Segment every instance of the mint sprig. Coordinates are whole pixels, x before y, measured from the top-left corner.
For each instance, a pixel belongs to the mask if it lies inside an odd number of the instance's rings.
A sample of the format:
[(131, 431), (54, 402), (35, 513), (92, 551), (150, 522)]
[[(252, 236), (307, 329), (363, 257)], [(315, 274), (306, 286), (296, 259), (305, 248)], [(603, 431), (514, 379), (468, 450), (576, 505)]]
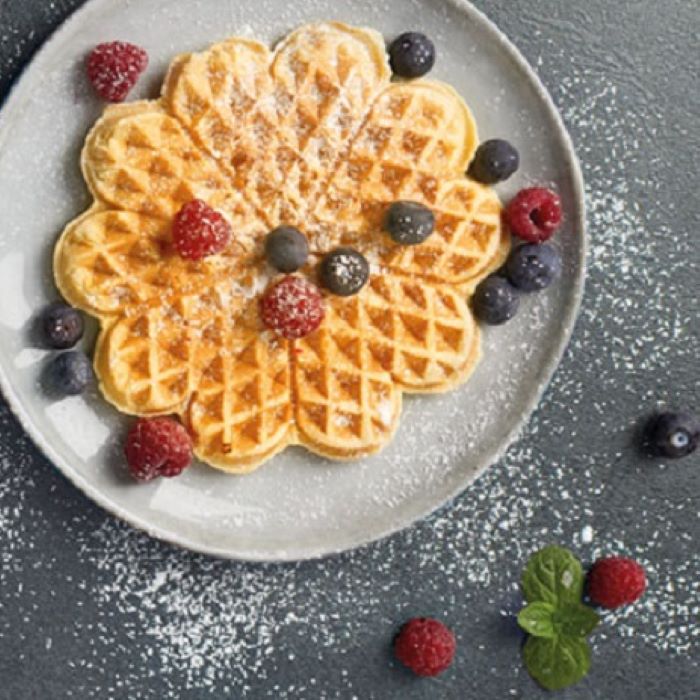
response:
[(558, 690), (574, 684), (580, 680), (588, 673), (590, 666), (590, 649), (585, 637), (595, 629), (600, 619), (596, 612), (581, 602), (584, 580), (581, 564), (571, 552), (559, 546), (548, 546), (534, 554), (528, 562), (522, 578), (523, 595), (528, 605), (518, 614), (518, 623), (530, 636), (525, 645), (523, 652), (524, 660), (529, 673), (540, 685), (549, 690)]
[(581, 565), (571, 552), (561, 547), (552, 545), (544, 548), (533, 555), (528, 562), (522, 578), (523, 595), (528, 603), (542, 601), (555, 605), (561, 602), (580, 602), (582, 594), (584, 578)]

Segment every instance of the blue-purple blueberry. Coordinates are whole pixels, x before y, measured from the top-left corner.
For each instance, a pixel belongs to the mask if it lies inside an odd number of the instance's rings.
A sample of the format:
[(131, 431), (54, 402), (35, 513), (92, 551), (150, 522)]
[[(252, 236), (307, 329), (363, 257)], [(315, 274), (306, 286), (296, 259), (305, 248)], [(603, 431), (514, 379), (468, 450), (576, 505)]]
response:
[(90, 361), (84, 353), (77, 351), (70, 351), (55, 356), (50, 362), (47, 368), (47, 374), (48, 388), (54, 393), (62, 395), (76, 395), (82, 393), (93, 380), (93, 369)]
[(506, 264), (506, 273), (512, 285), (522, 292), (534, 292), (542, 290), (550, 286), (554, 280), (560, 276), (562, 271), (562, 260), (559, 251), (550, 244), (527, 244), (515, 248), (510, 254)]
[(681, 458), (687, 456), (696, 451), (700, 442), (700, 418), (688, 412), (664, 412), (654, 417), (647, 427), (647, 439), (652, 450), (656, 455), (672, 458)]
[(431, 209), (419, 203), (410, 201), (397, 201), (390, 206), (385, 216), (384, 227), (394, 241), (402, 245), (417, 245), (423, 242), (434, 232), (435, 224), (435, 216)]
[(281, 226), (268, 233), (265, 242), (265, 255), (270, 265), (281, 272), (288, 273), (294, 272), (304, 266), (308, 258), (309, 252), (307, 239), (297, 228), (290, 226)]
[(480, 283), (475, 292), (473, 299), (473, 310), (478, 319), (489, 325), (501, 325), (514, 317), (519, 309), (520, 301), (519, 293), (506, 278), (494, 275)]
[(391, 43), (389, 49), (390, 61), (393, 72), (399, 77), (411, 79), (424, 76), (433, 68), (436, 58), (436, 51), (434, 43), (424, 34), (419, 32), (408, 32), (400, 35)]
[(78, 310), (61, 302), (56, 302), (47, 307), (41, 316), (41, 325), (44, 342), (51, 348), (60, 349), (67, 349), (72, 347), (81, 339), (84, 329), (83, 317)]
[(502, 139), (493, 139), (480, 144), (470, 167), (469, 174), (477, 181), (486, 184), (493, 184), (507, 180), (518, 170), (520, 162), (519, 153), (512, 144)]

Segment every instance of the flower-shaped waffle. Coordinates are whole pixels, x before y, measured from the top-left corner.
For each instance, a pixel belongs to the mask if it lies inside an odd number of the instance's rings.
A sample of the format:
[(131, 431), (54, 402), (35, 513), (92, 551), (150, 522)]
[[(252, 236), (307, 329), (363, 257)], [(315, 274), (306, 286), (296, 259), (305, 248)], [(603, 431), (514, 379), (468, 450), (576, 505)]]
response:
[[(376, 452), (389, 440), (399, 421), (402, 392), (444, 391), (467, 379), (479, 357), (479, 334), (466, 302), (476, 283), (501, 263), (508, 248), (498, 199), (491, 190), (463, 177), (477, 145), (476, 129), (468, 108), (450, 87), (435, 82), (391, 83), (383, 40), (377, 33), (331, 22), (301, 27), (272, 51), (254, 41), (234, 37), (201, 53), (180, 56), (171, 64), (161, 99), (109, 107), (87, 137), (81, 164), (95, 202), (91, 209), (67, 226), (55, 250), (55, 273), (59, 288), (70, 302), (100, 319), (101, 329), (94, 362), (104, 396), (122, 411), (136, 415), (179, 414), (192, 435), (196, 455), (205, 462), (231, 472), (247, 472), (293, 443), (334, 459), (352, 458)], [(263, 255), (263, 239), (270, 229), (281, 224), (295, 225), (306, 234), (314, 263), (341, 243), (356, 247), (371, 261), (371, 280), (359, 294), (346, 298), (324, 293), (325, 319), (317, 331), (299, 340), (287, 340), (262, 326), (258, 299), (272, 277)], [(194, 262), (179, 258), (171, 243), (171, 220), (183, 205), (197, 197), (227, 217), (235, 234), (225, 252)], [(399, 246), (382, 229), (382, 217), (388, 205), (403, 198), (428, 205), (436, 215), (435, 233), (420, 246)], [(297, 273), (316, 279), (315, 263)]]

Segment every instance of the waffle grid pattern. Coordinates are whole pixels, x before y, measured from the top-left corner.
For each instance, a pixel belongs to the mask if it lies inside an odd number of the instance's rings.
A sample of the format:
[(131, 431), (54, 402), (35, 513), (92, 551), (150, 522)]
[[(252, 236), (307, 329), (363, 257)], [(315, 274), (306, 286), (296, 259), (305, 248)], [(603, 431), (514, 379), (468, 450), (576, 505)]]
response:
[[(99, 317), (103, 328), (95, 355), (104, 396), (122, 410), (139, 415), (178, 412), (192, 432), (198, 457), (211, 465), (237, 473), (250, 471), (291, 443), (339, 460), (375, 453), (390, 439), (399, 422), (402, 391), (444, 391), (466, 379), (479, 358), (479, 333), (465, 301), (473, 284), (501, 262), (508, 246), (494, 192), (462, 177), (477, 145), (476, 127), (467, 107), (449, 86), (430, 82), (392, 85), (381, 36), (336, 23), (303, 27), (280, 44), (273, 55), (259, 42), (233, 38), (198, 54), (180, 56), (172, 63), (161, 100), (109, 107), (86, 140), (82, 167), (96, 202), (91, 210), (67, 226), (55, 250), (57, 285), (70, 302)], [(269, 280), (260, 248), (265, 233), (280, 222), (302, 226), (317, 257), (343, 242), (358, 247), (372, 261), (371, 283), (351, 299), (325, 295), (326, 317), (319, 331), (301, 340), (287, 342), (261, 327), (257, 301)], [(170, 221), (181, 205), (199, 197), (228, 217), (237, 236), (229, 251), (197, 263), (180, 260), (170, 246)], [(401, 198), (421, 200), (436, 211), (436, 233), (420, 247), (397, 247), (381, 229), (385, 206)], [(313, 266), (299, 273), (314, 277)]]

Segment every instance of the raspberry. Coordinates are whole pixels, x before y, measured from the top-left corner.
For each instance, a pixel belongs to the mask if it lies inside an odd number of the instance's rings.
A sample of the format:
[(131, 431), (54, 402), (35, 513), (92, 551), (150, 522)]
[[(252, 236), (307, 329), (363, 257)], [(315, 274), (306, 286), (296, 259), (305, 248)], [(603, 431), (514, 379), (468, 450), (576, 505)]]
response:
[(562, 219), (561, 201), (558, 195), (550, 190), (542, 188), (531, 188), (520, 191), (510, 203), (506, 210), (506, 219), (513, 234), (531, 243), (540, 243), (549, 239), (560, 226)]
[(428, 618), (415, 618), (410, 620), (402, 627), (394, 641), (394, 653), (399, 660), (419, 676), (436, 676), (449, 667), (455, 654), (456, 642), (453, 634), (445, 625), (436, 620)]
[(303, 337), (314, 331), (320, 326), (325, 314), (321, 295), (317, 287), (303, 277), (287, 276), (266, 291), (261, 300), (261, 314), (263, 322), (267, 327), (277, 331), (284, 337), (288, 339), (295, 339)]
[(231, 227), (224, 217), (201, 200), (195, 199), (184, 205), (176, 215), (173, 224), (172, 233), (174, 246), (181, 257), (190, 260), (199, 260), (207, 256), (220, 253), (226, 248), (232, 235)]
[(125, 452), (130, 471), (133, 477), (140, 481), (149, 481), (159, 476), (168, 477), (177, 476), (190, 465), (192, 458), (192, 448), (190, 436), (182, 425), (171, 418), (159, 417), (155, 418), (139, 418), (131, 428), (126, 439)]
[(642, 566), (632, 559), (621, 557), (610, 557), (597, 560), (588, 574), (588, 594), (593, 602), (606, 608), (612, 609), (633, 603), (641, 597), (645, 590), (647, 584), (645, 572)]
[(148, 65), (148, 56), (145, 50), (133, 44), (119, 41), (98, 44), (89, 55), (87, 69), (89, 79), (97, 93), (103, 98), (111, 102), (122, 102), (126, 97)]

